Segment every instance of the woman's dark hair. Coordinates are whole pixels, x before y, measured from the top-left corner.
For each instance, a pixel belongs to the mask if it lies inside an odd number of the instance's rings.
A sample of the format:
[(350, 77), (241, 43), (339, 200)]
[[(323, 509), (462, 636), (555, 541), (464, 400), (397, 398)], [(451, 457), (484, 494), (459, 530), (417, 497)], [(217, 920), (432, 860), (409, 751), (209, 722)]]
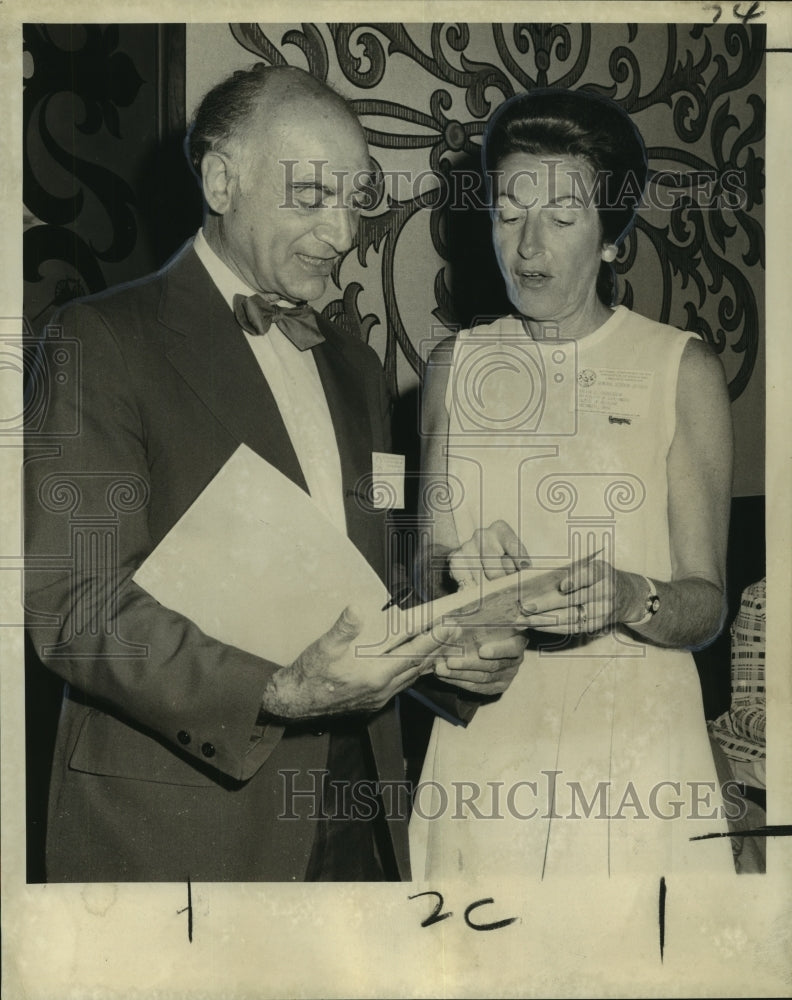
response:
[[(647, 179), (648, 166), (646, 150), (642, 137), (627, 113), (611, 100), (588, 92), (556, 89), (539, 89), (512, 97), (501, 105), (489, 120), (483, 137), (482, 162), (490, 191), (500, 163), (511, 153), (573, 157), (585, 161), (594, 172), (593, 198), (601, 221), (604, 243), (619, 245), (632, 227)], [(615, 273), (612, 266), (603, 262), (598, 282), (598, 295), (609, 306), (615, 298)]]

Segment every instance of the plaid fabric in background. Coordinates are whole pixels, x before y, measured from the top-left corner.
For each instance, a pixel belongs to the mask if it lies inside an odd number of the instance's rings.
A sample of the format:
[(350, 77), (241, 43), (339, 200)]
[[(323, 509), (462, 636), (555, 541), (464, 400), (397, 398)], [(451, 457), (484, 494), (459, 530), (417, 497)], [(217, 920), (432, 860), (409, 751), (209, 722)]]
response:
[[(766, 740), (765, 676), (766, 582), (764, 578), (743, 590), (740, 609), (731, 627), (731, 708), (710, 725), (711, 731), (731, 760), (749, 763), (764, 763)], [(763, 779), (756, 784), (765, 784)], [(763, 774), (763, 766), (758, 773)]]
[(765, 645), (766, 623), (766, 579), (762, 579), (743, 590), (740, 610), (731, 627), (731, 640), (732, 706), (756, 704), (765, 701)]

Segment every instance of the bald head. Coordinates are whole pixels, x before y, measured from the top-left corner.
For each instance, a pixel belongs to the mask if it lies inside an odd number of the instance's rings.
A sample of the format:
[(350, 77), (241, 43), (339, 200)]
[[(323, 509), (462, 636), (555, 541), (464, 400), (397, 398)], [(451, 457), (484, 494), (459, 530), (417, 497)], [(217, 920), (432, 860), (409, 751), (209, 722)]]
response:
[(364, 135), (358, 119), (346, 100), (324, 83), (297, 67), (272, 67), (259, 63), (248, 70), (238, 70), (207, 93), (199, 106), (188, 134), (187, 156), (196, 175), (201, 179), (201, 164), (207, 152), (233, 152), (241, 159), (245, 159), (245, 148), (255, 132), (256, 138), (263, 138), (268, 129), (276, 128), (285, 121), (303, 121), (307, 127), (317, 120), (337, 119)]

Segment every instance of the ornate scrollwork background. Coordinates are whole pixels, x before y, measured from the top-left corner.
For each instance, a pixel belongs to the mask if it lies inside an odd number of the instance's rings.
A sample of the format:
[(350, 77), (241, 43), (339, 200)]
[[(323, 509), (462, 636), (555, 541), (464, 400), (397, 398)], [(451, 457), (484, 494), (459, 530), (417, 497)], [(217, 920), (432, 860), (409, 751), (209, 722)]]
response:
[[(392, 198), (386, 212), (363, 220), (357, 254), (362, 263), (387, 239), (382, 265), (385, 313), (379, 319), (391, 332), (384, 361), (396, 389), (394, 353), (397, 347), (419, 376), (422, 368), (413, 332), (404, 328), (394, 281), (395, 247), (409, 219), (423, 208), (435, 216), (446, 208), (441, 181), (460, 161), (459, 153), (477, 156), (485, 121), (501, 101), (521, 90), (546, 86), (581, 87), (616, 99), (634, 118), (646, 139), (654, 172), (670, 207), (665, 213), (645, 209), (616, 266), (623, 279), (623, 300), (631, 306), (647, 298), (631, 273), (638, 257), (654, 254), (661, 276), (651, 314), (668, 323), (678, 317), (680, 305), (688, 327), (700, 331), (726, 357), (733, 399), (744, 391), (756, 364), (759, 330), (756, 284), (745, 271), (763, 265), (763, 161), (756, 150), (764, 135), (764, 103), (761, 95), (765, 32), (761, 27), (649, 25), (457, 25), (343, 24), (280, 30), (274, 26), (232, 25), (232, 34), (243, 47), (271, 64), (299, 63), (352, 97), (378, 161), (386, 167), (390, 151), (421, 150), (424, 163), (416, 165), (439, 175), (435, 188), (407, 199)], [(744, 207), (698, 208), (690, 190), (696, 174), (722, 178), (729, 170), (744, 173)], [(441, 262), (434, 283), (437, 317), (449, 325), (456, 321), (446, 273), (450, 252), (439, 218), (428, 219), (430, 241)], [(357, 331), (361, 326), (352, 297), (333, 310)], [(389, 82), (399, 101), (367, 96)], [(428, 101), (430, 112), (404, 100), (405, 92)], [(461, 98), (464, 102), (464, 120), (447, 114)], [(421, 76), (425, 81), (424, 93), (404, 82)], [(661, 168), (681, 175), (676, 182), (659, 173)]]
[[(447, 329), (508, 308), (492, 257), (484, 211), (453, 211), (461, 171), (477, 166), (481, 134), (492, 111), (515, 92), (545, 86), (581, 88), (611, 97), (630, 113), (647, 142), (652, 173), (645, 206), (616, 263), (622, 301), (650, 317), (701, 333), (722, 357), (736, 414), (745, 415), (737, 446), (746, 454), (763, 450), (747, 429), (758, 435), (763, 424), (762, 334), (764, 319), (764, 28), (739, 24), (695, 25), (637, 24), (370, 24), (230, 25), (230, 30), (243, 53), (224, 47), (217, 62), (192, 66), (188, 33), (188, 93), (197, 96), (218, 77), (254, 56), (272, 64), (299, 64), (349, 96), (364, 124), (372, 151), (390, 183), (385, 203), (362, 220), (357, 246), (342, 265), (325, 311), (355, 334), (368, 340), (380, 354), (392, 391), (402, 395), (419, 381), (428, 349)], [(392, 175), (401, 169), (423, 178), (419, 190)], [(200, 33), (194, 42), (206, 56), (208, 35)]]
[[(647, 143), (653, 175), (647, 204), (616, 262), (623, 301), (650, 317), (701, 332), (721, 356), (730, 383), (737, 442), (736, 493), (761, 493), (764, 413), (764, 28), (752, 25), (580, 24), (356, 24), (190, 24), (186, 30), (186, 97), (180, 104), (189, 116), (202, 92), (232, 69), (256, 61), (301, 65), (349, 96), (365, 126), (373, 155), (385, 173), (385, 200), (363, 217), (356, 245), (335, 272), (335, 284), (320, 305), (325, 314), (376, 348), (395, 396), (407, 396), (418, 386), (428, 350), (449, 328), (509, 309), (491, 251), (488, 218), (465, 199), (464, 179), (478, 164), (481, 135), (492, 110), (515, 92), (542, 86), (584, 88), (613, 97), (632, 115)], [(163, 95), (173, 90), (162, 26), (124, 25), (26, 26), (25, 31), (24, 162), (26, 316), (37, 330), (61, 301), (142, 275), (162, 263), (199, 224), (199, 195), (177, 148), (181, 137), (163, 127)], [(739, 205), (725, 205), (733, 191), (738, 176)]]

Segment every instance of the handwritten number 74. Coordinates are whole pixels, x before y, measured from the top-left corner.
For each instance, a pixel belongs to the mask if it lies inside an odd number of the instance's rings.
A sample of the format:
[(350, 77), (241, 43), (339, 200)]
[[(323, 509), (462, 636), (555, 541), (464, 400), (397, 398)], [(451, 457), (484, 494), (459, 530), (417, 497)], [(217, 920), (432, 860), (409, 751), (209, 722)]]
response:
[[(741, 10), (742, 3), (734, 3), (732, 10), (733, 16), (739, 20), (745, 25), (751, 20), (764, 16), (764, 11), (760, 10), (758, 0), (754, 0), (746, 12)], [(714, 10), (715, 14), (712, 21), (713, 24), (718, 22), (721, 17), (723, 12), (723, 8), (722, 4), (706, 4), (704, 10)]]

